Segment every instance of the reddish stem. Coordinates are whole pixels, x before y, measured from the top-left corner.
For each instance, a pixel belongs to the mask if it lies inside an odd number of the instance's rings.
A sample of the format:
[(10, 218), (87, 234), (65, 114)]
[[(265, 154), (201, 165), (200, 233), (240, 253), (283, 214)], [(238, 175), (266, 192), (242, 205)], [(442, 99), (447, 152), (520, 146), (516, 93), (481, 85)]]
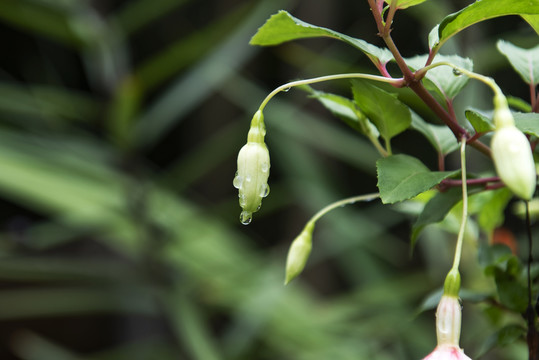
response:
[[(497, 177), (484, 177), (486, 178), (467, 179), (466, 183), (471, 186), (476, 185), (483, 185), (492, 182), (499, 182), (501, 178)], [(462, 186), (462, 180), (458, 179), (445, 179), (440, 183), (451, 187)]]

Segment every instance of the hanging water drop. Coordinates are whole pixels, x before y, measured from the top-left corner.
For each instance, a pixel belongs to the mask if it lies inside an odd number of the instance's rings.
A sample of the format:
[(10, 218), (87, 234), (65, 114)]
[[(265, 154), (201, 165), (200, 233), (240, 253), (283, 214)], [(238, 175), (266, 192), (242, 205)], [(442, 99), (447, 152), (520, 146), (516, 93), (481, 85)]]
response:
[(251, 223), (252, 219), (252, 212), (242, 211), (240, 215), (240, 221), (243, 225), (247, 225)]
[(457, 69), (453, 68), (453, 70), (452, 71), (454, 76), (460, 76), (463, 74)]
[(283, 89), (282, 92), (288, 92), (290, 89), (290, 87)]

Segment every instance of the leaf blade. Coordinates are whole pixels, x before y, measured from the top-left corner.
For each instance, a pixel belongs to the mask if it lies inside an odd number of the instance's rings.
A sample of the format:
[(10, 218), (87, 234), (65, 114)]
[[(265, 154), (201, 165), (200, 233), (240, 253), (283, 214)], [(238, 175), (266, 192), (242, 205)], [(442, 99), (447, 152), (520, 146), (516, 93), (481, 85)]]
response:
[(539, 45), (530, 49), (526, 49), (516, 46), (509, 42), (500, 39), (497, 43), (497, 48), (508, 60), (513, 68), (521, 77), (525, 82), (534, 86), (539, 82)]
[(264, 46), (278, 45), (287, 41), (317, 37), (328, 37), (338, 39), (347, 43), (357, 48), (367, 55), (375, 64), (381, 63), (385, 64), (394, 57), (388, 49), (379, 48), (363, 40), (354, 38), (326, 28), (313, 25), (305, 22), (294, 17), (284, 10), (280, 10), (277, 14), (272, 15), (250, 40), (250, 44)]
[(377, 162), (378, 184), (382, 201), (385, 204), (391, 204), (409, 199), (425, 191), (430, 189), (441, 182), (442, 180), (458, 173), (458, 171), (432, 172), (419, 160), (413, 157), (402, 154), (379, 159)]
[(522, 15), (526, 16), (539, 14), (539, 2), (534, 2), (527, 0), (483, 0), (477, 1), (457, 12), (449, 15), (443, 19), (438, 28), (438, 41), (433, 48), (435, 52), (450, 38), (459, 32), (472, 25), (482, 21), (497, 17), (509, 15)]
[(363, 80), (354, 80), (352, 83), (352, 90), (354, 95), (354, 99), (359, 107), (375, 125), (383, 138), (388, 141), (393, 137), (399, 134), (408, 128), (412, 122), (410, 109), (405, 105), (399, 101), (395, 95), (387, 92)]

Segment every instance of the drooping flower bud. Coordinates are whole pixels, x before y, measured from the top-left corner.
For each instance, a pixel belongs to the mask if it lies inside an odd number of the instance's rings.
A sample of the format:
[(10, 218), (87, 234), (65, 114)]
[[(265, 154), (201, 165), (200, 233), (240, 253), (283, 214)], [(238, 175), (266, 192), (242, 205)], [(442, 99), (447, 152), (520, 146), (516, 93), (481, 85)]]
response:
[(269, 188), (267, 181), (269, 176), (270, 160), (268, 150), (264, 142), (265, 128), (262, 111), (258, 110), (253, 117), (248, 135), (247, 144), (243, 146), (238, 154), (237, 163), (237, 171), (232, 184), (239, 190), (239, 203), (243, 210), (240, 215), (240, 220), (242, 224), (246, 225), (250, 223), (254, 212), (258, 211), (261, 205), (262, 199), (269, 194)]
[(521, 131), (515, 127), (513, 117), (504, 98), (502, 100), (495, 98), (495, 105), (494, 120), (496, 127), (491, 143), (492, 155), (497, 173), (506, 186), (516, 195), (525, 200), (530, 200), (533, 196), (536, 186), (536, 172), (535, 165), (529, 141)]
[(433, 352), (427, 356), (422, 360), (471, 360), (463, 351), (459, 346), (460, 333), (461, 329), (461, 305), (458, 297), (452, 295), (448, 295), (444, 293), (437, 308), (436, 321), (437, 345)]
[(310, 254), (312, 247), (312, 235), (314, 228), (314, 222), (309, 222), (292, 243), (289, 250), (286, 264), (285, 285), (300, 274), (303, 270)]

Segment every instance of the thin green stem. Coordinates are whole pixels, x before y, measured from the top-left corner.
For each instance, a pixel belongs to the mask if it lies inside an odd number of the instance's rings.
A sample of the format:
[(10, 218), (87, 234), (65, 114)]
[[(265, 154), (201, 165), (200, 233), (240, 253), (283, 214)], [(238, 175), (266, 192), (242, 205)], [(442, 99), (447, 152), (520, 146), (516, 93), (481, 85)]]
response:
[(293, 87), (312, 84), (322, 82), (333, 80), (344, 79), (349, 79), (358, 78), (371, 80), (383, 82), (388, 83), (395, 85), (399, 85), (402, 81), (402, 79), (396, 79), (375, 75), (360, 73), (350, 73), (346, 74), (337, 74), (324, 76), (308, 79), (299, 80), (290, 82), (280, 86), (273, 90), (264, 100), (258, 109), (262, 111), (270, 100), (278, 93), (282, 91), (286, 91)]
[(392, 150), (390, 140), (389, 138), (385, 138), (385, 144), (386, 150), (388, 155), (392, 155)]
[(344, 199), (333, 203), (328, 205), (316, 213), (309, 221), (309, 223), (314, 223), (320, 219), (323, 216), (334, 209), (340, 207), (358, 202), (370, 201), (380, 197), (380, 193), (372, 193), (370, 194), (360, 195)]
[(496, 96), (503, 96), (503, 93), (499, 87), (496, 83), (493, 78), (482, 75), (468, 70), (460, 67), (448, 62), (443, 61), (441, 62), (437, 62), (433, 64), (427, 66), (415, 72), (415, 76), (421, 78), (423, 77), (425, 73), (433, 68), (440, 66), (448, 66), (452, 68), (457, 72), (456, 75), (462, 74), (474, 79), (482, 82), (489, 86), (492, 89)]
[(373, 136), (368, 136), (369, 139), (373, 145), (382, 156), (385, 157), (389, 156), (390, 154), (381, 144), (377, 138)]
[(391, 3), (388, 14), (386, 18), (386, 22), (384, 28), (384, 36), (389, 35), (394, 16), (397, 10), (396, 3), (395, 1)]
[(464, 137), (461, 142), (460, 152), (461, 158), (462, 199), (463, 206), (462, 211), (462, 218), (457, 240), (453, 265), (450, 271), (458, 271), (458, 269), (460, 262), (462, 251), (463, 240), (465, 231), (468, 214), (468, 203), (467, 184), (466, 177), (467, 179), (466, 168), (466, 155), (465, 151), (466, 147), (466, 142)]

